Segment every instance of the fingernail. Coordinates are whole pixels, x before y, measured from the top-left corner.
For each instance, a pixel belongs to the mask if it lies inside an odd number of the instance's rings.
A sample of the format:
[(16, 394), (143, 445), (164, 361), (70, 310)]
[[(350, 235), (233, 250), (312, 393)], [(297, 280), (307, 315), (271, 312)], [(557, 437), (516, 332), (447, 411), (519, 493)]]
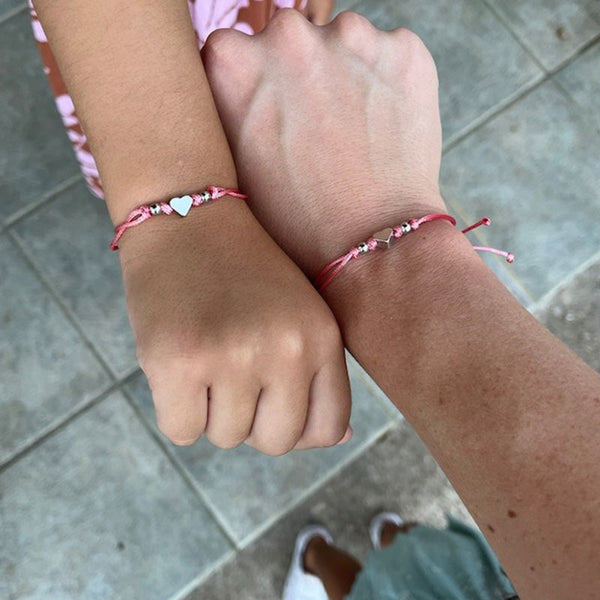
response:
[(351, 426), (348, 426), (348, 428), (344, 436), (337, 444), (337, 445), (341, 445), (346, 443), (350, 441), (352, 439), (353, 435), (353, 430)]

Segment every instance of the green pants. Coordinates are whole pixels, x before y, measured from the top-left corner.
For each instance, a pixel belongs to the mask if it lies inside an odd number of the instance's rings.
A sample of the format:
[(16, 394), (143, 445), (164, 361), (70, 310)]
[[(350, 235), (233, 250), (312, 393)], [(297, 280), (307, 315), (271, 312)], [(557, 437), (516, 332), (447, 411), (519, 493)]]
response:
[(517, 599), (516, 593), (494, 554), (481, 533), (458, 521), (448, 517), (448, 528), (441, 530), (422, 525), (416, 526), (404, 534), (397, 534), (392, 545), (382, 550), (371, 552), (363, 569), (357, 578), (347, 600), (500, 600)]

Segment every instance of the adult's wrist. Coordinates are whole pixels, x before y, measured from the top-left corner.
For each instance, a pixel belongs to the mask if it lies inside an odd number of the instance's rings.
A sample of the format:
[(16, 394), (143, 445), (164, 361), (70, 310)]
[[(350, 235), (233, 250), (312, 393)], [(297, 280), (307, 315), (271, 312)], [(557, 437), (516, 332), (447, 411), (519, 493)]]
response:
[[(336, 218), (323, 218), (316, 235), (302, 238), (303, 245), (298, 251), (298, 257), (292, 251), (291, 256), (313, 282), (325, 265), (346, 253), (349, 249), (366, 240), (375, 232), (401, 223), (410, 219), (433, 213), (446, 213), (445, 203), (438, 193), (433, 192), (414, 200), (376, 197), (375, 199), (366, 199), (364, 203), (354, 207), (351, 203), (335, 210)], [(353, 261), (346, 269), (350, 269), (358, 261)]]
[[(493, 290), (486, 290), (484, 280), (491, 285), (501, 285), (473, 250), (467, 238), (448, 222), (432, 222), (396, 242), (390, 249), (367, 254), (351, 262), (322, 293), (339, 323), (346, 345), (400, 409), (405, 410), (404, 400), (412, 395), (420, 397), (437, 397), (444, 381), (448, 380), (451, 371), (460, 367), (456, 361), (469, 360), (468, 353), (458, 349), (470, 336), (468, 330), (476, 327), (481, 313), (471, 314), (470, 305), (477, 302), (478, 294), (494, 294)], [(456, 354), (450, 357), (445, 349), (450, 337), (455, 337)], [(404, 390), (397, 390), (397, 371), (399, 364), (404, 374)]]

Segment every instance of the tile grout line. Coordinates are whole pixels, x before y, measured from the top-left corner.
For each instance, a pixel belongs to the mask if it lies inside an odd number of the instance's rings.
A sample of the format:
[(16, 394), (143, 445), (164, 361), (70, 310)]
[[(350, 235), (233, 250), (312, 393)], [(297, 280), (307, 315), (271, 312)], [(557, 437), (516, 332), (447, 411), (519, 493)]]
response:
[(538, 300), (533, 305), (530, 312), (535, 315), (548, 308), (553, 297), (560, 291), (568, 286), (580, 275), (593, 265), (600, 262), (600, 251), (597, 251), (569, 273), (549, 290)]
[[(587, 115), (587, 108), (578, 101), (571, 93), (568, 87), (563, 84), (558, 77), (562, 71), (566, 69), (573, 61), (567, 61), (554, 71), (552, 72), (551, 77), (553, 82), (560, 90), (567, 99), (578, 107), (582, 115)], [(581, 51), (574, 58), (578, 58), (596, 45), (600, 40), (600, 32), (590, 43), (581, 48)]]
[(547, 71), (548, 75), (552, 78), (558, 73), (566, 68), (578, 59), (583, 54), (595, 45), (600, 39), (600, 31), (574, 51), (572, 55), (568, 57), (551, 69)]
[(387, 433), (398, 425), (398, 421), (390, 420), (385, 424), (376, 432), (367, 438), (363, 444), (358, 447), (344, 459), (340, 461), (323, 477), (307, 488), (293, 501), (287, 505), (285, 509), (281, 510), (273, 516), (265, 521), (251, 533), (249, 534), (240, 541), (238, 546), (239, 550), (243, 550), (263, 536), (268, 530), (281, 520), (288, 514), (300, 506), (306, 500), (317, 491), (330, 482), (333, 477), (337, 475), (343, 470), (378, 443)]
[(493, 4), (490, 4), (489, 0), (481, 0), (482, 2), (503, 26), (518, 44), (530, 57), (544, 73), (548, 74), (548, 71), (535, 54), (532, 48), (526, 45), (516, 31), (514, 31), (509, 21), (502, 14), (498, 12)]
[(506, 110), (510, 108), (535, 90), (550, 79), (549, 75), (545, 73), (541, 73), (536, 77), (531, 80), (506, 98), (482, 113), (462, 129), (452, 136), (444, 143), (442, 154), (446, 154), (472, 134), (493, 120)]
[(83, 401), (64, 417), (55, 423), (47, 427), (31, 441), (27, 442), (21, 446), (4, 461), (0, 465), (0, 474), (58, 433), (82, 415), (101, 402), (116, 391), (120, 390), (117, 382), (111, 382), (107, 387), (87, 401)]
[(390, 421), (371, 437), (345, 460), (337, 464), (328, 475), (311, 486), (292, 503), (272, 518), (266, 521), (250, 535), (243, 538), (235, 552), (225, 560), (219, 561), (218, 566), (199, 576), (195, 587), (187, 586), (184, 592), (172, 596), (169, 600), (184, 600), (188, 595), (197, 590), (208, 581), (210, 577), (216, 573), (232, 560), (242, 551), (249, 547), (252, 543), (256, 542), (287, 515), (297, 508), (312, 495), (318, 491), (343, 470), (372, 448), (398, 425), (398, 421)]
[[(569, 57), (553, 69), (549, 70), (544, 69), (538, 78), (534, 78), (528, 83), (523, 86), (513, 94), (484, 112), (468, 124), (461, 130), (452, 136), (444, 143), (443, 150), (444, 155), (476, 131), (491, 121), (501, 113), (508, 109), (534, 91), (547, 81), (551, 81), (563, 90), (559, 83), (555, 81), (555, 77), (558, 73), (566, 68), (584, 53), (600, 41), (600, 33), (599, 33), (581, 47)], [(569, 94), (569, 99), (574, 102), (573, 98)]]
[(17, 251), (31, 270), (58, 309), (74, 329), (79, 338), (90, 352), (108, 378), (109, 382), (100, 392), (81, 402), (55, 422), (45, 428), (34, 437), (19, 448), (0, 464), (0, 472), (18, 460), (51, 436), (61, 430), (77, 417), (118, 388), (119, 380), (84, 333), (76, 320), (72, 316), (70, 311), (59, 296), (49, 284), (27, 252), (15, 232), (7, 229), (6, 234), (12, 242)]
[(4, 224), (6, 229), (12, 227), (35, 212), (40, 208), (46, 206), (57, 198), (59, 194), (65, 191), (80, 181), (81, 181), (81, 175), (77, 174), (72, 176), (58, 184), (39, 199), (33, 201), (24, 207), (20, 209), (7, 218)]
[(7, 12), (0, 16), (0, 25), (8, 21), (17, 15), (27, 10), (27, 6), (25, 3), (24, 5), (15, 7), (13, 9), (9, 9)]
[(333, 18), (342, 12), (353, 11), (355, 11), (356, 7), (360, 4), (362, 0), (354, 0), (349, 6), (339, 10), (337, 6), (334, 6)]
[(38, 267), (34, 259), (30, 255), (26, 247), (16, 232), (10, 229), (6, 232), (20, 252), (26, 262), (43, 285), (53, 300), (81, 338), (85, 345), (92, 353), (101, 366), (108, 375), (112, 382), (118, 383), (120, 379), (107, 362), (84, 331), (78, 319), (51, 284), (43, 272)]
[(214, 509), (211, 501), (196, 483), (195, 478), (179, 460), (171, 450), (167, 443), (163, 440), (155, 429), (149, 424), (139, 408), (135, 403), (129, 391), (124, 386), (124, 381), (119, 386), (120, 391), (125, 397), (128, 403), (146, 430), (158, 446), (176, 471), (183, 479), (192, 491), (202, 503), (219, 528), (226, 539), (236, 551), (240, 549), (234, 534), (229, 528), (223, 517)]
[(213, 574), (225, 566), (230, 561), (234, 559), (238, 554), (237, 550), (230, 550), (203, 571), (191, 580), (177, 592), (170, 596), (169, 600), (184, 600), (192, 593), (200, 588), (210, 577)]

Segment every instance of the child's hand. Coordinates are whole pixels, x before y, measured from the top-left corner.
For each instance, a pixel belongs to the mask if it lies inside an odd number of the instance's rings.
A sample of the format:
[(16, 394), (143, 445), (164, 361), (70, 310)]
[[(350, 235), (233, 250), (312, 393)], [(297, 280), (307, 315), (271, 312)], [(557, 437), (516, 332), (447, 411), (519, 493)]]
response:
[(216, 104), (232, 150), (241, 186), (250, 194), (252, 212), (289, 256), (312, 278), (326, 264), (379, 229), (397, 224), (409, 216), (418, 216), (431, 212), (445, 212), (438, 185), (441, 152), (441, 130), (437, 95), (438, 85), (435, 63), (419, 38), (407, 30), (379, 31), (356, 13), (342, 13), (326, 27), (314, 27), (293, 10), (280, 10), (261, 35), (253, 38), (234, 31), (218, 31), (210, 36), (203, 50), (203, 59)]
[(296, 448), (331, 446), (339, 442), (347, 432), (350, 412), (350, 395), (342, 341), (334, 318), (324, 302), (301, 273), (258, 224), (242, 201), (226, 197), (217, 203), (196, 208), (183, 220), (175, 216), (157, 218), (127, 232), (120, 243), (123, 272), (130, 318), (136, 338), (138, 358), (152, 389), (159, 428), (176, 445), (190, 445), (204, 433), (210, 441), (222, 448), (231, 448), (244, 442), (263, 452), (274, 456)]
[(306, 15), (309, 21), (315, 25), (324, 25), (329, 22), (334, 5), (334, 0), (308, 0), (307, 3)]

